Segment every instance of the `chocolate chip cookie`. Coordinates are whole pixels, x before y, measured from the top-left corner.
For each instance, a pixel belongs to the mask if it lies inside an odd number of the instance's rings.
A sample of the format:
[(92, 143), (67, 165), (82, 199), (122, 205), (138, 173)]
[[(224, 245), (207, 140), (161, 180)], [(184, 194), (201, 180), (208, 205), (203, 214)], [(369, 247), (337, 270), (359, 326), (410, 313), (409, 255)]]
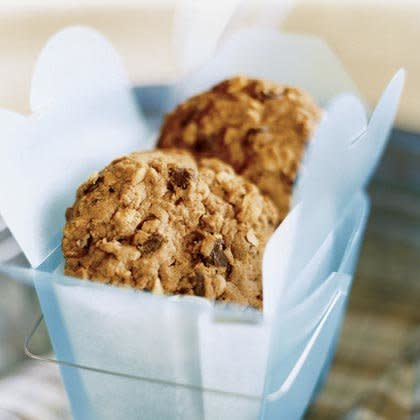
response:
[(287, 214), (292, 190), (303, 149), (320, 117), (320, 110), (310, 96), (298, 88), (278, 85), (270, 82), (242, 77), (236, 77), (218, 84), (208, 91), (193, 97), (178, 106), (174, 111), (167, 115), (160, 134), (158, 145), (162, 148), (185, 148), (198, 155), (217, 157), (233, 166), (236, 171), (256, 184), (264, 194), (268, 195), (278, 207), (282, 219)]
[(269, 199), (263, 196), (255, 185), (235, 173), (232, 167), (216, 159), (208, 158), (196, 159), (186, 151), (167, 150), (136, 153), (117, 159), (78, 188), (75, 204), (67, 210), (62, 247), (65, 260), (65, 274), (117, 285), (123, 285), (159, 293), (195, 295), (257, 307), (262, 308), (262, 257), (265, 244), (279, 221), (277, 209)]

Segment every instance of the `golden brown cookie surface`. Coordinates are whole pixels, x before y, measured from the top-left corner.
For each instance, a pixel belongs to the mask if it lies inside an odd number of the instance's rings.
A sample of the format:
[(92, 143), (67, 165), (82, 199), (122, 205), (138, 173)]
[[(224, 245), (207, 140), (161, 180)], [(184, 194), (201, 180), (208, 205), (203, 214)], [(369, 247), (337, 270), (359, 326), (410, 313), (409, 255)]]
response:
[(261, 265), (264, 246), (279, 220), (277, 211), (272, 202), (261, 194), (256, 186), (236, 174), (232, 168), (216, 159), (201, 159), (197, 161), (186, 151), (165, 150), (132, 154), (116, 160), (79, 187), (75, 204), (67, 210), (62, 247), (66, 262), (65, 273), (69, 275), (159, 292), (196, 295), (254, 306), (258, 308), (262, 307)]
[(304, 147), (320, 116), (320, 110), (309, 95), (297, 88), (282, 86), (269, 82), (241, 77), (235, 77), (219, 84), (208, 91), (193, 97), (181, 104), (171, 113), (167, 115), (160, 136), (158, 146), (164, 148), (185, 148), (198, 155), (217, 157), (233, 166), (236, 171), (253, 182), (272, 199), (279, 209), (281, 218), (285, 217), (289, 208), (290, 195)]

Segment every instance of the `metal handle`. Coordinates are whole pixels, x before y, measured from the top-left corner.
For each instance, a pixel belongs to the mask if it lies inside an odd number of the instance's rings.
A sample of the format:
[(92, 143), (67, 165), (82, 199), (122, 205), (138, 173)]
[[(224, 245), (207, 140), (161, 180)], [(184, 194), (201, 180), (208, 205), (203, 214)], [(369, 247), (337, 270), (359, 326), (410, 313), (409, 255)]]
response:
[(86, 366), (74, 363), (46, 357), (36, 354), (29, 348), (32, 340), (41, 324), (44, 320), (44, 316), (42, 314), (28, 335), (25, 339), (24, 344), (24, 350), (26, 355), (30, 358), (38, 361), (52, 363), (68, 367), (76, 368), (97, 373), (99, 373), (131, 379), (145, 381), (150, 383), (184, 388), (196, 391), (214, 393), (220, 395), (225, 395), (231, 397), (236, 397), (251, 400), (261, 401), (263, 397), (247, 394), (243, 394), (234, 392), (201, 387), (196, 385), (179, 383), (170, 381), (123, 373), (116, 372), (109, 370)]
[(42, 322), (44, 318), (42, 314), (37, 321), (27, 337), (25, 338), (24, 345), (24, 351), (27, 356), (32, 359), (45, 362), (58, 363), (59, 363), (56, 359), (46, 358), (36, 354), (31, 351), (30, 346), (31, 341)]

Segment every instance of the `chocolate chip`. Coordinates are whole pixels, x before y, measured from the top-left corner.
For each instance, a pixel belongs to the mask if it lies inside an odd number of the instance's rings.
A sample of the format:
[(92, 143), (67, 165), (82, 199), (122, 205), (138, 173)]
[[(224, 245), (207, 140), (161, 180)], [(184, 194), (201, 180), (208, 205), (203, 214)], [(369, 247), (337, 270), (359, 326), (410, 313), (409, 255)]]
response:
[(114, 193), (115, 191), (115, 189), (113, 187), (109, 187), (108, 191), (111, 193)]
[(197, 231), (194, 231), (186, 235), (184, 239), (185, 243), (185, 247), (188, 251), (192, 253), (194, 251), (204, 238), (204, 236), (201, 232)]
[(139, 230), (141, 230), (145, 222), (157, 219), (157, 217), (155, 215), (151, 214), (147, 216), (137, 225), (136, 229)]
[(251, 128), (247, 131), (246, 135), (247, 137), (255, 135), (266, 132), (268, 131), (268, 127), (264, 126), (260, 127), (257, 127)]
[(182, 168), (172, 168), (170, 169), (169, 170), (169, 176), (172, 184), (175, 184), (176, 186), (181, 188), (185, 190), (189, 185), (191, 180), (192, 176), (189, 170)]
[(171, 191), (169, 192), (174, 193), (175, 191), (175, 189), (172, 183), (171, 182), (167, 182), (167, 187), (168, 191)]
[(248, 129), (245, 135), (245, 139), (244, 143), (245, 145), (249, 145), (251, 144), (254, 137), (255, 136), (259, 134), (268, 132), (268, 128), (265, 126), (261, 127), (257, 127)]
[(207, 266), (212, 265), (214, 266), (227, 267), (229, 263), (227, 258), (223, 250), (223, 241), (219, 239), (216, 241), (214, 246), (208, 257), (202, 257), (203, 263)]
[(226, 277), (228, 280), (233, 270), (233, 268), (231, 264), (229, 263), (228, 262), (226, 269)]
[(113, 165), (117, 164), (121, 162), (127, 161), (130, 159), (127, 156), (123, 156), (113, 160), (111, 164)]
[(228, 260), (224, 252), (223, 251), (223, 243), (221, 240), (217, 240), (213, 249), (210, 254), (210, 259), (211, 257), (213, 261), (213, 265), (218, 266), (226, 267), (228, 264)]
[(239, 98), (238, 94), (233, 93), (229, 92), (226, 92), (221, 94), (221, 96), (225, 99), (234, 102), (239, 102), (240, 100), (240, 96)]
[(180, 123), (181, 127), (183, 127), (187, 126), (189, 122), (193, 121), (198, 111), (197, 107), (192, 109), (188, 110), (182, 118), (181, 117)]
[(84, 241), (76, 241), (76, 244), (78, 248), (77, 257), (82, 257), (86, 256), (89, 252), (89, 249), (91, 245), (93, 240), (91, 236), (89, 235), (87, 239)]
[(195, 144), (195, 151), (199, 153), (208, 153), (212, 151), (213, 150), (216, 143), (216, 139), (215, 136), (202, 136), (202, 135), (197, 138), (197, 140)]
[(206, 229), (210, 227), (207, 222), (205, 222), (202, 216), (201, 216), (199, 220), (199, 227), (203, 229)]
[(213, 108), (213, 102), (210, 100), (205, 106), (198, 110), (197, 111), (194, 117), (194, 121), (200, 123), (200, 121), (210, 113)]
[(94, 191), (95, 190), (103, 183), (104, 179), (104, 177), (102, 176), (100, 176), (92, 183), (84, 189), (84, 194), (87, 194)]
[(140, 250), (145, 254), (149, 254), (154, 252), (158, 250), (161, 247), (163, 240), (162, 236), (158, 234), (154, 234), (148, 239), (140, 246)]
[(251, 97), (255, 99), (261, 99), (259, 98), (261, 91), (259, 88), (259, 85), (257, 81), (251, 81), (253, 82), (249, 82), (244, 88), (243, 91)]
[(205, 280), (204, 276), (201, 272), (197, 271), (198, 272), (194, 272), (189, 278), (190, 283), (191, 282), (192, 289), (193, 289), (196, 296), (205, 296), (205, 287), (204, 280)]
[(73, 217), (74, 211), (73, 207), (70, 207), (66, 209), (65, 216), (66, 221), (68, 221), (72, 219)]
[(294, 183), (294, 178), (292, 178), (288, 175), (286, 174), (282, 171), (279, 172), (279, 177), (289, 192), (290, 192), (292, 187)]
[(228, 91), (230, 86), (231, 82), (230, 80), (226, 80), (219, 83), (212, 88), (211, 91), (220, 93), (224, 93)]

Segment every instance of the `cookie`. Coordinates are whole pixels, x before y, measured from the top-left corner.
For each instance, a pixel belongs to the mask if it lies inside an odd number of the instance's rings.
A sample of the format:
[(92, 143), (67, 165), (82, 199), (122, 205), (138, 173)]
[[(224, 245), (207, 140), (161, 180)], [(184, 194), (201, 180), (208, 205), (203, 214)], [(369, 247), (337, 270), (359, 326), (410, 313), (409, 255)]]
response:
[(157, 145), (162, 148), (185, 148), (198, 155), (216, 157), (232, 165), (236, 171), (255, 183), (263, 193), (269, 196), (278, 207), (282, 219), (288, 212), (292, 189), (303, 150), (320, 117), (320, 110), (310, 96), (298, 88), (283, 86), (265, 81), (240, 77), (236, 77), (218, 84), (208, 91), (193, 97), (181, 104), (172, 112), (166, 116)]
[(262, 308), (262, 257), (265, 244), (280, 220), (273, 202), (261, 194), (257, 187), (239, 175), (228, 165), (215, 158), (196, 159), (186, 151), (166, 150), (134, 153), (114, 161), (79, 187), (74, 205), (67, 210), (62, 245), (65, 262), (65, 274), (106, 283), (151, 291), (156, 293), (193, 295), (252, 306)]

